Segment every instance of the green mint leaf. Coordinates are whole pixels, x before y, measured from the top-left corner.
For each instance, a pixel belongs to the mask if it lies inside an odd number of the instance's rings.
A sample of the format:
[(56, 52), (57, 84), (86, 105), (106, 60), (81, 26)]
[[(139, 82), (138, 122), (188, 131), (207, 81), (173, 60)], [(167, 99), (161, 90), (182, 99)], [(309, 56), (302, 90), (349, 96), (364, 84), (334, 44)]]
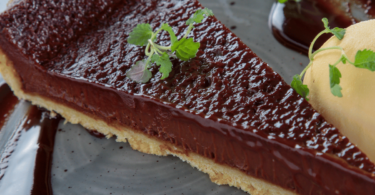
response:
[(340, 40), (342, 40), (346, 32), (346, 29), (336, 27), (332, 29), (331, 28), (331, 33), (335, 35), (337, 39), (338, 38)]
[[(278, 2), (283, 4), (284, 3), (288, 2), (288, 0), (278, 0)], [(296, 2), (300, 2), (302, 0), (293, 0)]]
[(371, 50), (364, 49), (363, 51), (359, 50), (359, 52), (358, 50), (355, 57), (354, 66), (361, 68), (367, 69), (373, 71), (375, 71), (375, 52), (374, 52)]
[(209, 8), (205, 8), (203, 9), (197, 10), (192, 17), (187, 20), (186, 23), (187, 25), (194, 24), (194, 22), (197, 23), (201, 23), (204, 18), (204, 15), (208, 17), (214, 15), (212, 11), (213, 10), (207, 9)]
[(329, 64), (329, 68), (330, 86), (331, 92), (334, 96), (341, 97), (342, 97), (341, 89), (342, 91), (342, 89), (340, 85), (339, 86), (340, 82), (341, 74), (339, 70), (336, 66), (330, 65)]
[(145, 83), (149, 81), (152, 76), (152, 74), (147, 68), (146, 60), (141, 60), (143, 61), (137, 61), (135, 65), (132, 66), (130, 70), (126, 73), (126, 76), (130, 78), (132, 80), (139, 83)]
[(169, 56), (165, 51), (161, 56), (154, 54), (151, 59), (151, 61), (155, 63), (159, 66), (160, 66), (159, 72), (163, 73), (161, 79), (164, 79), (168, 77), (170, 72), (172, 71), (172, 64), (170, 60)]
[(138, 24), (129, 35), (128, 40), (127, 38), (128, 43), (140, 46), (144, 46), (147, 45), (148, 41), (151, 37), (153, 33), (150, 24), (144, 23), (140, 24)]
[(340, 61), (344, 64), (346, 64), (347, 60), (348, 60), (345, 55), (342, 55), (340, 60), (342, 60)]
[(328, 25), (328, 19), (327, 18), (323, 18), (322, 21), (324, 25), (325, 29), (331, 30), (330, 29), (330, 27)]
[(307, 85), (304, 85), (299, 75), (297, 75), (299, 74), (295, 75), (294, 74), (293, 79), (291, 83), (291, 86), (297, 93), (303, 97), (308, 101), (309, 99), (307, 97), (309, 93), (309, 90)]
[(332, 29), (330, 29), (330, 27), (328, 25), (328, 20), (327, 18), (323, 18), (322, 21), (326, 30), (328, 30), (330, 32), (340, 40), (342, 40), (346, 32), (346, 29), (341, 28), (337, 27), (336, 27)]
[(192, 58), (196, 57), (196, 53), (197, 53), (200, 46), (200, 44), (199, 42), (195, 42), (194, 43), (193, 38), (187, 38), (189, 39), (183, 38), (181, 40), (177, 41), (172, 45), (171, 50), (172, 52), (176, 51), (176, 56), (180, 59), (184, 61), (186, 61)]
[(171, 44), (172, 46), (177, 40), (177, 38), (172, 28), (169, 24), (165, 23), (164, 22), (161, 26), (162, 29), (166, 31), (170, 34)]
[(334, 96), (341, 97), (342, 97), (341, 89), (342, 91), (342, 89), (340, 85), (333, 85), (335, 86), (331, 87), (331, 92)]

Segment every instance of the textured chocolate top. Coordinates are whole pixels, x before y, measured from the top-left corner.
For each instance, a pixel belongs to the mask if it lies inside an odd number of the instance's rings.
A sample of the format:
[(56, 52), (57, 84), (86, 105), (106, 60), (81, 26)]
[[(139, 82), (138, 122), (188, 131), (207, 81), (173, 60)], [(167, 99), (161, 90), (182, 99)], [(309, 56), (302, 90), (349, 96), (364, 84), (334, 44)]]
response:
[[(168, 78), (160, 80), (161, 75), (156, 66), (152, 66), (153, 78), (147, 84), (137, 84), (124, 75), (135, 62), (144, 58), (144, 48), (128, 44), (126, 40), (132, 29), (139, 23), (150, 23), (155, 30), (164, 22), (169, 23), (180, 38), (186, 29), (185, 21), (201, 6), (197, 1), (151, 1), (89, 0), (62, 0), (58, 1), (44, 0), (27, 0), (11, 8), (1, 15), (0, 22), (1, 36), (13, 44), (26, 56), (51, 75), (57, 75), (113, 89), (119, 92), (147, 98), (184, 111), (195, 114), (209, 120), (235, 127), (236, 130), (230, 131), (228, 135), (250, 146), (254, 144), (245, 139), (247, 135), (254, 134), (283, 144), (296, 149), (306, 150), (317, 155), (323, 153), (341, 158), (351, 165), (370, 173), (375, 173), (374, 165), (367, 157), (333, 126), (328, 123), (276, 73), (240, 40), (214, 17), (206, 18), (202, 24), (197, 24), (190, 36), (202, 44), (196, 58), (187, 62), (173, 60), (173, 69)], [(163, 33), (157, 38), (161, 45), (167, 45), (169, 41), (168, 33)], [(113, 102), (106, 102), (105, 94), (97, 94), (102, 96), (100, 102), (107, 104), (116, 104)]]
[[(0, 24), (4, 34), (10, 37), (13, 42), (19, 46), (23, 53), (30, 56), (48, 70), (74, 78), (86, 80), (138, 95), (145, 95), (199, 114), (207, 118), (238, 126), (247, 131), (256, 132), (271, 139), (287, 140), (288, 145), (313, 149), (318, 152), (334, 154), (344, 159), (350, 164), (375, 173), (374, 165), (355, 147), (319, 114), (301, 97), (296, 98), (295, 92), (265, 63), (258, 58), (243, 42), (220, 23), (212, 23), (217, 19), (209, 18), (194, 28), (191, 35), (202, 44), (196, 58), (184, 64), (175, 59), (173, 70), (167, 79), (160, 81), (161, 74), (157, 73), (158, 67), (153, 66), (152, 71), (155, 76), (147, 84), (137, 84), (126, 77), (125, 73), (135, 62), (144, 58), (144, 48), (127, 44), (127, 36), (138, 23), (151, 23), (154, 29), (159, 27), (162, 22), (169, 22), (180, 39), (186, 29), (185, 21), (189, 18), (197, 7), (196, 3), (191, 1), (186, 4), (184, 12), (171, 11), (175, 7), (180, 7), (181, 2), (164, 3), (159, 4), (155, 1), (136, 4), (132, 2), (97, 0), (88, 0), (83, 6), (78, 0), (53, 2), (46, 0), (39, 3), (28, 3), (25, 10), (8, 10), (8, 17), (1, 17)], [(169, 35), (165, 33), (158, 37), (161, 44), (169, 42)], [(117, 10), (113, 9), (114, 3), (123, 8)], [(159, 12), (169, 12), (170, 14), (160, 16)], [(38, 9), (44, 5), (50, 9)]]

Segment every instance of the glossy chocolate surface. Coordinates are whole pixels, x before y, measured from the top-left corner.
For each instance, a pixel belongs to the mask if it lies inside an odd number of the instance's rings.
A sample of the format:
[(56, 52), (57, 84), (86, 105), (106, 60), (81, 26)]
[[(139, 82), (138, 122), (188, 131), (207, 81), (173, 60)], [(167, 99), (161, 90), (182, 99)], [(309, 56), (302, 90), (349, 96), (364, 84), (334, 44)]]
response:
[[(81, 111), (87, 114), (111, 123), (127, 126), (162, 140), (168, 141), (185, 149), (215, 160), (216, 162), (237, 168), (246, 173), (302, 194), (348, 194), (375, 193), (374, 165), (366, 156), (335, 128), (327, 122), (275, 72), (214, 17), (209, 18), (194, 28), (191, 36), (202, 44), (196, 58), (188, 62), (173, 61), (174, 66), (169, 78), (161, 80), (156, 66), (152, 67), (153, 77), (149, 83), (137, 84), (126, 78), (125, 73), (135, 62), (144, 58), (144, 48), (127, 44), (126, 39), (131, 30), (139, 23), (147, 22), (157, 29), (162, 22), (168, 22), (173, 28), (177, 35), (182, 35), (186, 27), (185, 22), (201, 5), (195, 1), (108, 1), (104, 0), (68, 1), (47, 1), (27, 0), (12, 7), (0, 16), (0, 44), (3, 50), (14, 63), (15, 68), (21, 77), (24, 91), (38, 94)], [(165, 33), (157, 38), (163, 44), (168, 44), (169, 37)]]

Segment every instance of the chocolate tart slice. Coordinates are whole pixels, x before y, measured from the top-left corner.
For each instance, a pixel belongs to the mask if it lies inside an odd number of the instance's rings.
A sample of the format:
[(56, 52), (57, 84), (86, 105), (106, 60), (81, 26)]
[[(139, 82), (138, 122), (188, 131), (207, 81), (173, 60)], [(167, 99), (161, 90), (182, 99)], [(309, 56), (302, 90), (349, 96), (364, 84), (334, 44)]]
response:
[[(126, 73), (135, 62), (145, 58), (144, 49), (127, 43), (127, 36), (138, 23), (150, 23), (154, 29), (165, 23), (170, 23), (177, 35), (182, 35), (186, 28), (185, 21), (202, 5), (194, 0), (145, 1), (131, 0), (62, 0), (58, 1), (44, 0), (25, 0), (12, 4), (0, 17), (0, 72), (17, 96), (60, 114), (72, 123), (78, 123), (89, 129), (95, 129), (109, 137), (115, 135), (118, 141), (129, 142), (133, 149), (156, 155), (175, 155), (209, 175), (213, 183), (233, 185), (254, 195), (261, 194), (375, 194), (375, 165), (352, 143), (318, 113), (237, 37), (214, 17), (209, 17), (193, 29), (191, 36), (201, 44), (197, 57), (187, 62), (173, 60), (173, 69), (168, 78), (161, 80), (156, 66), (152, 67), (153, 78), (146, 84), (135, 83), (126, 77)], [(166, 44), (170, 38), (166, 32), (158, 37), (159, 42)]]

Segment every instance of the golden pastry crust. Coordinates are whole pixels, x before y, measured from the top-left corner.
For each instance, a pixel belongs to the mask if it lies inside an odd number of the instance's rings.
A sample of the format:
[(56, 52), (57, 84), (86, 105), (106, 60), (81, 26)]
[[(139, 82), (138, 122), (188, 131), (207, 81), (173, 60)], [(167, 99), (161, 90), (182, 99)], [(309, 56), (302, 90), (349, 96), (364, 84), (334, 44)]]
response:
[(69, 122), (75, 124), (80, 124), (86, 128), (90, 129), (94, 129), (108, 137), (116, 135), (118, 142), (128, 142), (134, 150), (149, 154), (153, 154), (161, 156), (172, 155), (178, 157), (183, 161), (187, 162), (192, 166), (203, 172), (208, 174), (211, 180), (215, 183), (221, 185), (225, 184), (239, 188), (253, 195), (292, 195), (296, 193), (290, 191), (262, 180), (250, 176), (237, 169), (224, 165), (217, 164), (212, 160), (192, 152), (187, 152), (180, 148), (172, 144), (149, 136), (141, 132), (115, 124), (108, 124), (102, 120), (93, 117), (51, 100), (34, 94), (29, 94), (24, 92), (21, 87), (21, 81), (17, 73), (13, 67), (13, 64), (0, 48), (0, 72), (13, 91), (18, 98), (30, 101), (32, 104), (40, 106), (60, 114), (62, 116)]

